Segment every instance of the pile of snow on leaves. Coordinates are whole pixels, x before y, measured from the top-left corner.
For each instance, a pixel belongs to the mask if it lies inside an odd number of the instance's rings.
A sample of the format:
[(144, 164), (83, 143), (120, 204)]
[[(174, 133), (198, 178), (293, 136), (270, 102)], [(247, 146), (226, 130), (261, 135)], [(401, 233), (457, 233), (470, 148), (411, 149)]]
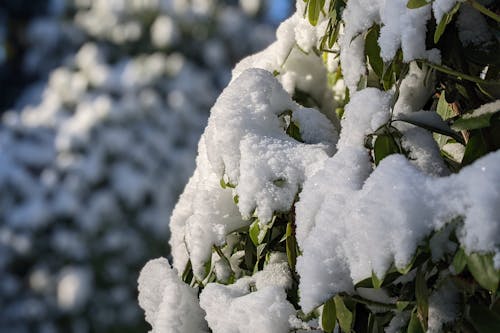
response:
[[(324, 62), (313, 52), (326, 28), (327, 19), (320, 14), (320, 20), (314, 28), (303, 17), (305, 1), (297, 0), (297, 12), (279, 27), (276, 42), (265, 50), (242, 61), (234, 70), (232, 81), (216, 102), (198, 147), (197, 167), (177, 204), (170, 221), (173, 267), (163, 259), (150, 262), (144, 268), (139, 279), (140, 303), (154, 332), (181, 332), (190, 319), (200, 333), (209, 327), (213, 332), (288, 332), (312, 327), (296, 318), (298, 313), (285, 297), (290, 271), (284, 259), (285, 269), (275, 270), (280, 261), (267, 260), (263, 270), (250, 276), (241, 276), (238, 267), (244, 253), (232, 253), (233, 232), (252, 223), (251, 217), (256, 217), (263, 228), (272, 220), (273, 213), (289, 211), (295, 203), (297, 241), (302, 252), (297, 261), (296, 271), (300, 277), (300, 306), (306, 314), (339, 292), (353, 292), (354, 284), (373, 274), (382, 277), (393, 263), (399, 269), (409, 264), (419, 243), (426, 237), (460, 216), (463, 221), (458, 233), (459, 242), (467, 251), (492, 252), (499, 267), (500, 249), (500, 152), (492, 153), (451, 176), (439, 155), (439, 150), (430, 133), (422, 129), (403, 124), (395, 125), (402, 134), (402, 145), (411, 158), (395, 155), (388, 156), (375, 168), (365, 147), (365, 138), (394, 117), (420, 112), (430, 95), (429, 86), (424, 84), (427, 68), (411, 64), (408, 75), (401, 84), (397, 101), (393, 91), (385, 92), (375, 88), (366, 88), (355, 92), (357, 83), (366, 70), (363, 39), (356, 37), (376, 23), (383, 23), (379, 43), (383, 60), (391, 60), (401, 46), (405, 62), (421, 57), (439, 64), (439, 50), (425, 50), (425, 24), (433, 14), (438, 22), (444, 13), (454, 5), (455, 1), (439, 1), (416, 10), (406, 9), (406, 1), (348, 1), (343, 18), (345, 29), (339, 40), (340, 61), (346, 84), (353, 92), (340, 123), (333, 111), (343, 86), (328, 90), (326, 73), (335, 71), (339, 64), (332, 54)], [(431, 294), (429, 330), (435, 330), (451, 316), (437, 300), (447, 298)], [(299, 90), (307, 93), (317, 101), (318, 108), (305, 108), (294, 102), (291, 97)], [(204, 288), (200, 290), (183, 283), (181, 277), (187, 265), (192, 265), (194, 275)], [(433, 256), (448, 251), (446, 240), (435, 239), (432, 244)], [(300, 127), (300, 141), (285, 131), (290, 122)], [(227, 265), (221, 265), (222, 257), (211, 252), (213, 248), (226, 250)], [(203, 281), (207, 268), (215, 269), (216, 281)], [(260, 277), (273, 271), (265, 284), (259, 284)], [(227, 284), (229, 274), (236, 276), (236, 282)]]

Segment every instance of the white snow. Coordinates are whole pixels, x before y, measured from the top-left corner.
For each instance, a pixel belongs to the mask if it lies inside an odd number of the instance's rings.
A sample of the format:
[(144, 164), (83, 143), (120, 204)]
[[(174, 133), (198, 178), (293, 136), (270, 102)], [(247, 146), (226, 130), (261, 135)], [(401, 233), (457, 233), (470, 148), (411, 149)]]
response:
[(459, 294), (454, 284), (449, 279), (430, 295), (429, 299), (428, 322), (428, 333), (437, 333), (442, 331), (442, 325), (446, 323), (454, 321), (459, 313)]
[(170, 265), (165, 258), (160, 258), (149, 261), (144, 267), (141, 272), (138, 280), (139, 298), (139, 303), (145, 312), (146, 320), (152, 327), (151, 333), (207, 332), (207, 326), (204, 318), (204, 313), (198, 304), (197, 295), (197, 291), (182, 282), (177, 275), (177, 271), (170, 268)]
[(285, 333), (289, 332), (290, 326), (289, 318), (295, 313), (294, 307), (286, 300), (286, 295), (282, 287), (269, 285), (250, 293), (249, 288), (252, 279), (241, 278), (236, 283), (232, 285), (226, 286), (220, 284), (212, 283), (207, 285), (200, 295), (200, 305), (206, 312), (206, 319), (211, 329), (215, 332), (232, 332), (249, 333), (253, 332), (272, 333)]
[[(295, 202), (296, 237), (302, 254), (297, 258), (296, 272), (300, 277), (299, 291), (301, 311), (308, 313), (339, 292), (355, 293), (372, 301), (393, 304), (397, 301), (383, 290), (354, 289), (355, 283), (373, 275), (382, 279), (391, 267), (405, 268), (415, 256), (416, 250), (430, 234), (431, 259), (436, 260), (462, 246), (469, 252), (493, 252), (498, 267), (500, 252), (500, 180), (500, 152), (492, 152), (456, 174), (451, 175), (430, 132), (400, 121), (390, 122), (399, 118), (418, 120), (445, 129), (441, 119), (433, 112), (422, 110), (434, 91), (434, 76), (425, 65), (421, 69), (412, 61), (418, 58), (440, 63), (439, 51), (425, 49), (426, 26), (433, 13), (437, 19), (451, 9), (456, 1), (435, 0), (433, 4), (414, 10), (406, 8), (407, 0), (349, 0), (343, 15), (344, 28), (339, 39), (341, 69), (351, 96), (340, 123), (328, 108), (336, 105), (332, 96), (339, 94), (326, 86), (326, 72), (338, 69), (338, 59), (325, 59), (326, 67), (314, 50), (324, 32), (327, 19), (321, 13), (317, 27), (308, 26), (304, 16), (305, 2), (298, 0), (296, 13), (281, 25), (277, 33), (277, 41), (261, 52), (242, 60), (234, 69), (231, 81), (212, 109), (208, 124), (198, 146), (197, 167), (174, 211), (171, 220), (171, 245), (175, 268), (181, 272), (190, 260), (196, 278), (201, 281), (200, 306), (205, 311), (207, 324), (213, 332), (287, 332), (291, 329), (311, 328), (297, 319), (295, 309), (286, 299), (286, 291), (293, 283), (286, 258), (274, 252), (262, 271), (247, 276), (237, 267), (245, 255), (241, 250), (233, 253), (236, 235), (227, 235), (257, 218), (261, 226), (271, 221), (274, 212), (289, 212)], [(358, 88), (358, 82), (367, 72), (364, 53), (364, 35), (373, 24), (381, 25), (380, 44), (383, 61), (390, 62), (401, 47), (404, 62), (410, 62), (409, 71), (398, 87), (385, 92), (376, 88)], [(375, 166), (369, 149), (365, 147), (367, 137), (390, 123), (401, 135), (401, 145), (407, 156), (396, 154), (388, 156)], [(445, 285), (430, 296), (429, 329), (432, 333), (455, 317), (454, 296)], [(315, 101), (315, 108), (304, 108), (291, 99), (299, 91), (307, 92)], [(408, 323), (408, 312), (396, 315), (387, 328), (388, 332), (396, 331)], [(218, 282), (205, 284), (205, 265), (210, 259)], [(299, 126), (301, 140), (293, 139), (285, 130), (291, 123)], [(218, 245), (229, 261), (229, 265), (211, 250)], [(451, 243), (448, 236), (455, 231), (459, 244)], [(398, 280), (402, 282), (415, 278), (415, 271)], [(237, 281), (225, 286), (229, 279), (233, 275)], [(497, 104), (482, 107), (490, 112)]]

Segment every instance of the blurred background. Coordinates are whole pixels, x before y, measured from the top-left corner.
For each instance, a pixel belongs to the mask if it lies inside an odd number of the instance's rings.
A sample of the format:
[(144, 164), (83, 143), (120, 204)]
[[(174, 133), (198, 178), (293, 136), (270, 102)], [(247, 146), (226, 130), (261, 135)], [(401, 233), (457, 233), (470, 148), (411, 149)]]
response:
[(0, 333), (29, 333), (146, 332), (148, 328), (137, 304), (136, 282), (140, 270), (148, 259), (168, 255), (168, 219), (178, 197), (194, 168), (197, 142), (206, 124), (210, 107), (230, 78), (231, 69), (238, 60), (265, 47), (274, 40), (275, 27), (293, 11), (291, 0), (0, 0)]

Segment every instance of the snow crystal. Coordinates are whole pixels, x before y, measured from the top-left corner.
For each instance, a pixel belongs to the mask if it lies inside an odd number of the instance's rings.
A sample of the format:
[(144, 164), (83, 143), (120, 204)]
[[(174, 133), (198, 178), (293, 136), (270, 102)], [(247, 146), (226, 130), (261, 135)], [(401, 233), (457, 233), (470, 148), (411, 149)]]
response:
[(146, 320), (152, 327), (151, 333), (172, 333), (195, 332), (207, 332), (207, 325), (203, 318), (204, 314), (198, 303), (196, 290), (183, 283), (179, 278), (176, 271), (170, 268), (170, 265), (167, 260), (163, 258), (159, 258), (148, 262), (141, 271), (138, 281), (139, 285), (139, 304), (144, 309)]

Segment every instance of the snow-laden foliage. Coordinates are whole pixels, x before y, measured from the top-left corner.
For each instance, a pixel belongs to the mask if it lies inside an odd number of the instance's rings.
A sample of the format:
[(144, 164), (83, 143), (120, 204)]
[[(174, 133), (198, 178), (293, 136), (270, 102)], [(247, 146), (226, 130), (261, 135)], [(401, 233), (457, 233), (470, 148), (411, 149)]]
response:
[(0, 126), (0, 288), (0, 332), (135, 332), (145, 329), (136, 300), (136, 283), (139, 269), (152, 253), (164, 253), (168, 236), (167, 221), (177, 198), (193, 169), (197, 142), (206, 123), (209, 109), (222, 86), (227, 83), (234, 61), (267, 45), (273, 38), (273, 28), (247, 15), (237, 6), (221, 1), (50, 1), (64, 6), (59, 11), (49, 11), (54, 15), (37, 17), (23, 29), (28, 48), (24, 60), (24, 70), (41, 80), (27, 89), (17, 104), (20, 109), (4, 113)]
[[(206, 323), (200, 323), (200, 331), (208, 325), (212, 332), (295, 332), (299, 331), (386, 332), (491, 332), (499, 329), (500, 227), (499, 77), (498, 64), (498, 5), (491, 2), (392, 0), (371, 1), (357, 0), (297, 0), (295, 14), (278, 27), (277, 41), (261, 52), (242, 60), (234, 69), (232, 79), (211, 110), (208, 125), (198, 144), (197, 167), (175, 208), (170, 221), (173, 268), (183, 282), (198, 291)], [(148, 288), (148, 272), (142, 272), (139, 289)], [(173, 322), (164, 332), (177, 332), (182, 325)], [(276, 259), (281, 256), (283, 267), (276, 271)], [(158, 304), (154, 310), (155, 314), (168, 308)], [(187, 315), (182, 309), (172, 309), (180, 317)], [(179, 297), (164, 291), (162, 298)], [(263, 274), (268, 283), (258, 285)], [(157, 323), (149, 321), (155, 332)]]

